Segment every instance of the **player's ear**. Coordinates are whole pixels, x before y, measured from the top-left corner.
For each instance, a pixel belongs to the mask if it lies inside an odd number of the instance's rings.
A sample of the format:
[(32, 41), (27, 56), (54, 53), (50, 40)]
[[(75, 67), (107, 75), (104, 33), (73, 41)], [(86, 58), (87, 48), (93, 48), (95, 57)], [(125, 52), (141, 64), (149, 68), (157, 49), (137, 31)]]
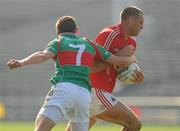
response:
[(56, 33), (58, 37), (60, 34), (58, 31), (57, 33)]
[(132, 25), (134, 21), (134, 17), (133, 16), (129, 16), (127, 19), (128, 19), (128, 23)]
[(80, 31), (78, 27), (76, 29), (76, 34), (80, 34)]

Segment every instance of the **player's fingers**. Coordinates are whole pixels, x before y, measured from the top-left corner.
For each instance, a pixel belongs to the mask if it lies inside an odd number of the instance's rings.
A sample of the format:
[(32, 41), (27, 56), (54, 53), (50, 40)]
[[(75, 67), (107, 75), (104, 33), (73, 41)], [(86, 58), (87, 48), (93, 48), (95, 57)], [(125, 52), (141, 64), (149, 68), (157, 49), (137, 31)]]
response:
[(7, 64), (11, 70), (12, 69), (15, 68), (19, 66), (19, 62), (17, 60), (13, 59), (9, 60)]
[(11, 69), (16, 67), (17, 65), (17, 61), (15, 60), (13, 60), (10, 66)]
[(10, 67), (14, 64), (15, 60), (12, 59), (6, 64)]
[(13, 60), (14, 59), (10, 59), (7, 63), (7, 65), (11, 64)]
[(11, 61), (8, 66), (9, 66), (10, 69), (12, 69), (16, 66), (15, 65), (14, 61)]
[(8, 65), (10, 63), (11, 59), (6, 63)]
[(132, 76), (133, 78), (129, 80), (132, 81), (134, 83), (139, 83), (139, 80), (135, 74), (132, 74)]
[(10, 63), (11, 64), (13, 64), (17, 61), (14, 59), (12, 59)]
[(144, 75), (142, 71), (136, 70), (134, 70), (135, 75), (136, 73), (137, 78), (144, 79)]
[(141, 72), (137, 71), (136, 71), (132, 74), (133, 78), (131, 81), (135, 83), (142, 83), (144, 81), (144, 77)]

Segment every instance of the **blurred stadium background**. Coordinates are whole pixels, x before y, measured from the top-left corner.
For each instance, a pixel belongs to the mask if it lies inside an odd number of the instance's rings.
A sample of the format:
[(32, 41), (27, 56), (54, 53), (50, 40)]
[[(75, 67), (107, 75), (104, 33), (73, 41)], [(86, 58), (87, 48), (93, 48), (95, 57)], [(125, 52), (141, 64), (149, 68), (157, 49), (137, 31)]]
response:
[(143, 84), (136, 86), (129, 86), (121, 90), (117, 89), (115, 95), (138, 112), (144, 124), (171, 125), (180, 125), (180, 42), (180, 0), (50, 0), (0, 0), (0, 117), (1, 121), (33, 121), (40, 107), (43, 103), (44, 98), (50, 86), (51, 86), (49, 80), (53, 72), (53, 63), (49, 62), (39, 65), (26, 67), (14, 70), (7, 70), (6, 63), (10, 57), (17, 58), (22, 58), (36, 51), (42, 50), (56, 35), (55, 32), (55, 22), (59, 16), (68, 15), (74, 16), (77, 20), (82, 34), (93, 40), (100, 30), (107, 25), (116, 24), (119, 20), (120, 10), (128, 5), (136, 5), (144, 11), (145, 17), (145, 21), (144, 28), (139, 37), (137, 38), (138, 46), (136, 54), (138, 58), (140, 66), (143, 68), (146, 78)]

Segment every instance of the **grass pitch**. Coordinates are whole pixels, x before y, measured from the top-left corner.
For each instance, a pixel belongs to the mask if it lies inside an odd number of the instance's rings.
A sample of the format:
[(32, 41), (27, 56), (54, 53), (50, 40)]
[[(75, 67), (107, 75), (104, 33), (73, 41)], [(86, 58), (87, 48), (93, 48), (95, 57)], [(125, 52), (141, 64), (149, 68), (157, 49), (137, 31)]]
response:
[[(28, 122), (0, 122), (0, 131), (33, 131), (34, 125), (34, 124), (30, 122), (26, 123)], [(147, 125), (143, 125), (143, 129), (142, 127), (141, 131), (180, 131), (180, 126), (157, 126)], [(102, 124), (98, 124), (94, 126), (91, 130), (92, 131), (119, 131), (120, 127), (118, 125), (110, 124), (106, 124), (100, 123)], [(66, 124), (59, 124), (51, 131), (65, 131)]]

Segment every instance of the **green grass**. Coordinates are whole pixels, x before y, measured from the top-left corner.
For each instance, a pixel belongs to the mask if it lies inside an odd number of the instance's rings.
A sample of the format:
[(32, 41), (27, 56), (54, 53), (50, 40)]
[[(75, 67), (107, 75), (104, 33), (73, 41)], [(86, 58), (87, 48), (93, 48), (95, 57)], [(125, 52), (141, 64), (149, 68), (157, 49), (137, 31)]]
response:
[[(33, 131), (34, 126), (33, 123), (19, 122), (0, 122), (0, 131)], [(148, 125), (144, 125), (142, 129), (140, 130), (143, 131), (180, 131), (180, 126), (156, 126)], [(118, 125), (110, 124), (105, 124), (101, 123), (103, 124), (98, 124), (91, 129), (91, 131), (119, 131), (120, 127)], [(65, 131), (65, 124), (59, 124), (51, 131)]]

